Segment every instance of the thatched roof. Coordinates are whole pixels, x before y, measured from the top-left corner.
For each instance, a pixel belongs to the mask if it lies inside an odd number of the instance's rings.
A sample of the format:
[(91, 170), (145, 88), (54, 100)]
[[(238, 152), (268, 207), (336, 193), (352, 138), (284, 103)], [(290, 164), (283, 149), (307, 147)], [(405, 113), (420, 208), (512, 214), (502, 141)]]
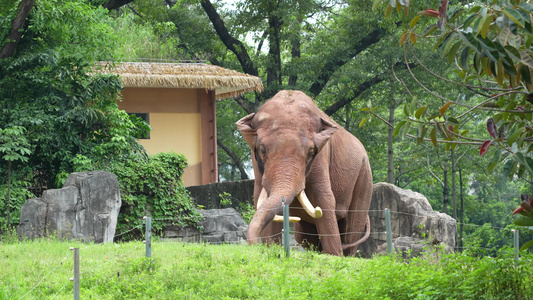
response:
[(207, 90), (215, 90), (217, 100), (218, 99), (233, 97), (248, 91), (262, 91), (263, 87), (262, 80), (258, 77), (227, 69), (217, 66), (200, 63), (159, 63), (137, 62), (124, 62), (108, 68), (105, 63), (100, 64), (105, 68), (95, 71), (99, 73), (106, 73), (119, 74), (125, 88), (126, 87), (148, 87), (179, 88), (204, 88)]

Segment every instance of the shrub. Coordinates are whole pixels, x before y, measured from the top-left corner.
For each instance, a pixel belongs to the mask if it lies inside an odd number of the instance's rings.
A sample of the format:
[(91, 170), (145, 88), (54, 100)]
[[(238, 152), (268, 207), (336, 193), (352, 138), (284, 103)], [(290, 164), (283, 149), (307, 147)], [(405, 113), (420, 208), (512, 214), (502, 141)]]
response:
[[(130, 239), (134, 237), (139, 237), (140, 231), (144, 223), (143, 216), (150, 215), (153, 221), (152, 226), (153, 235), (160, 233), (164, 224), (171, 221), (177, 226), (196, 226), (203, 216), (194, 209), (194, 204), (182, 181), (183, 172), (187, 165), (187, 160), (182, 154), (170, 153), (159, 153), (146, 158), (141, 156), (131, 156), (130, 159), (103, 164), (99, 163), (92, 163), (89, 158), (79, 155), (75, 159), (76, 171), (85, 171), (97, 169), (105, 170), (117, 175), (120, 187), (122, 202), (121, 210), (118, 218), (117, 229), (118, 234), (129, 232), (123, 235), (119, 239)], [(129, 231), (134, 228), (138, 228), (138, 230)]]

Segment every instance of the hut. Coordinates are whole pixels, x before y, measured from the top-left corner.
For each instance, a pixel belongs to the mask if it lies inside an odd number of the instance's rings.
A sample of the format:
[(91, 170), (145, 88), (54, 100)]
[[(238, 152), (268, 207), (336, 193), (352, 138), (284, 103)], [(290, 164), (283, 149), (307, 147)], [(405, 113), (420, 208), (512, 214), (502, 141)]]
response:
[(118, 74), (123, 82), (122, 99), (117, 100), (119, 108), (142, 118), (150, 124), (151, 130), (144, 138), (139, 140), (149, 154), (172, 151), (184, 154), (190, 165), (184, 172), (183, 178), (185, 185), (190, 186), (218, 182), (216, 122), (216, 100), (240, 95), (248, 91), (263, 91), (263, 86), (260, 78), (217, 66), (200, 63), (163, 63), (127, 62), (112, 66), (104, 64), (98, 72)]

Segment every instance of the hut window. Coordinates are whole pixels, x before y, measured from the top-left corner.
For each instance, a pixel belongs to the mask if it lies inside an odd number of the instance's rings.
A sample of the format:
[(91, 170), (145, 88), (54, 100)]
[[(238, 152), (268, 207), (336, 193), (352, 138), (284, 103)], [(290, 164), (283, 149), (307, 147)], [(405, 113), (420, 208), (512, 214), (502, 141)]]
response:
[[(128, 115), (137, 117), (149, 124), (150, 124), (150, 122), (149, 113), (128, 113)], [(142, 135), (137, 137), (137, 138), (142, 139), (150, 139), (150, 131), (148, 128)]]

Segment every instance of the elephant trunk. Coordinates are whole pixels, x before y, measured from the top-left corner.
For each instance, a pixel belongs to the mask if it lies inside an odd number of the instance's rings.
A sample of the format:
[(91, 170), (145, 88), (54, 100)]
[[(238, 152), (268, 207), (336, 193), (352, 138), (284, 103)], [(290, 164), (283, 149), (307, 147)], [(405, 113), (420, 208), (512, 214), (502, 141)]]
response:
[(260, 236), (261, 232), (274, 218), (276, 214), (280, 214), (282, 211), (282, 198), (285, 198), (285, 204), (290, 204), (295, 197), (296, 193), (292, 192), (283, 194), (284, 193), (274, 193), (268, 196), (266, 191), (267, 190), (263, 189), (259, 198), (257, 202), (257, 207), (256, 212), (253, 217), (249, 225), (247, 237), (249, 244), (256, 244), (260, 242)]

